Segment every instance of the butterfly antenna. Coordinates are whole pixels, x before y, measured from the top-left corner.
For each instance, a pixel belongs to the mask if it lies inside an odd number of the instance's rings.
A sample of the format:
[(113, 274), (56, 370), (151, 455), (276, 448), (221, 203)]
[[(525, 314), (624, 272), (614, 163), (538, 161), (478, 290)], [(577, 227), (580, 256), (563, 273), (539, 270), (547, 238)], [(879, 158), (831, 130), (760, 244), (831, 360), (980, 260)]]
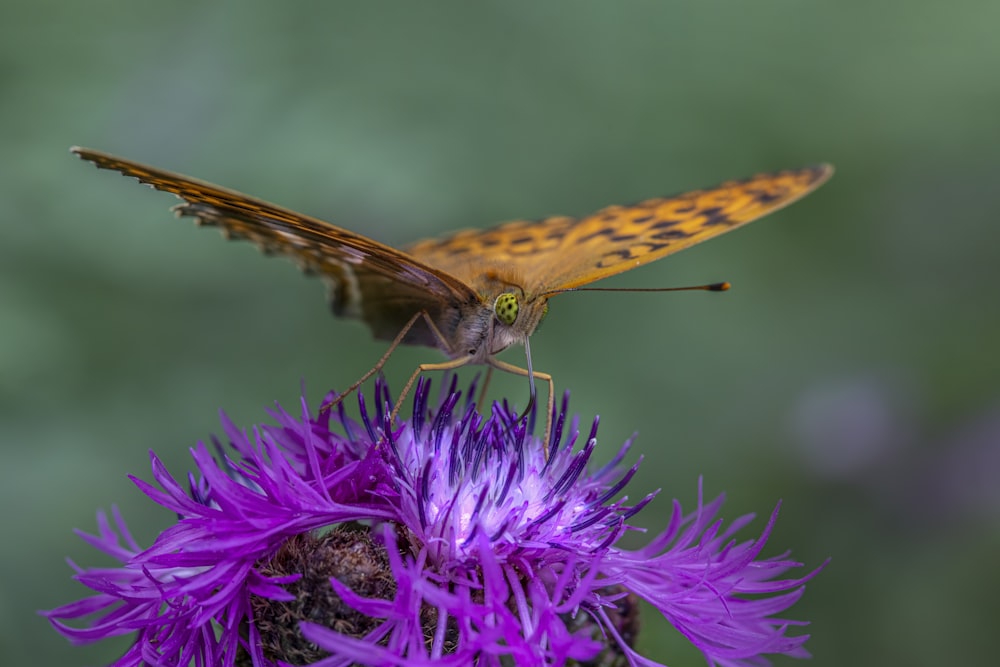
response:
[(731, 284), (728, 282), (723, 281), (701, 285), (677, 287), (653, 288), (618, 288), (584, 287), (570, 288), (553, 290), (540, 296), (548, 297), (557, 294), (567, 292), (662, 292), (689, 291), (707, 291), (718, 292), (730, 290)]

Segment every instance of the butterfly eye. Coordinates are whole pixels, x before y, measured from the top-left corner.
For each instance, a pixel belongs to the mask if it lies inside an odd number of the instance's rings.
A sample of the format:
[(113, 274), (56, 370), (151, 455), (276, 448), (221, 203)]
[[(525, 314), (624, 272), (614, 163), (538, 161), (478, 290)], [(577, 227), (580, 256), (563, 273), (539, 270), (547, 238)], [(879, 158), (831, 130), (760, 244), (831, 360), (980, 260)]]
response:
[(510, 326), (515, 322), (518, 314), (519, 306), (516, 295), (512, 293), (502, 293), (497, 298), (494, 304), (494, 313), (498, 320), (505, 325)]

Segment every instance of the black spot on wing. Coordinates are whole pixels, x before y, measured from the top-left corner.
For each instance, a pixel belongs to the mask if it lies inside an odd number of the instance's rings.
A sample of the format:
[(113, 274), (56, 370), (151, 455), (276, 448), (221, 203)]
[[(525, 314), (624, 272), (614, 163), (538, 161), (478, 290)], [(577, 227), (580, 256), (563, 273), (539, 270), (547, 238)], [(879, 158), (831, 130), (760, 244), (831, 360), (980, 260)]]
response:
[(691, 233), (685, 231), (680, 229), (667, 229), (654, 234), (653, 234), (651, 238), (661, 241), (670, 242), (668, 241), (683, 239), (690, 237)]
[(650, 225), (650, 229), (668, 229), (675, 226), (681, 222), (681, 220), (665, 219)]
[(611, 238), (614, 234), (615, 230), (613, 227), (605, 227), (580, 238), (580, 243), (586, 243), (598, 238), (601, 237)]
[(782, 198), (783, 194), (779, 192), (775, 192), (763, 190), (750, 190), (755, 202), (766, 204), (770, 204)]
[(721, 207), (711, 207), (703, 210), (701, 213), (705, 220), (703, 224), (708, 227), (719, 226), (732, 226), (733, 222), (729, 215), (725, 213)]
[(669, 246), (671, 242), (663, 242), (661, 243), (645, 243), (623, 249), (608, 252), (603, 255), (597, 265), (600, 268), (604, 268), (617, 265), (626, 262), (636, 260), (642, 257), (658, 251)]
[(631, 249), (628, 248), (606, 253), (602, 256), (597, 265), (601, 268), (614, 265), (634, 258), (634, 256)]

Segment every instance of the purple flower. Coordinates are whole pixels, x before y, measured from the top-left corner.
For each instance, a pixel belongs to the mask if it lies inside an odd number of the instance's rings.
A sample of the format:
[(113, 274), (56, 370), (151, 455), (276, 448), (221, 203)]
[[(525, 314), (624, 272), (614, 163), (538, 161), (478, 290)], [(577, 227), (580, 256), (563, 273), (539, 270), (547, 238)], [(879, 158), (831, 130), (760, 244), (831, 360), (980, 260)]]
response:
[(98, 515), (99, 534), (81, 537), (123, 564), (114, 568), (76, 568), (78, 580), (96, 592), (91, 597), (44, 613), (59, 632), (78, 644), (135, 632), (137, 640), (114, 665), (406, 665), (469, 665), (658, 664), (634, 651), (639, 598), (646, 600), (703, 653), (710, 665), (766, 665), (766, 653), (805, 657), (805, 635), (789, 636), (789, 627), (804, 624), (778, 617), (802, 595), (804, 583), (816, 573), (780, 578), (799, 564), (784, 556), (760, 558), (778, 509), (758, 539), (739, 543), (732, 536), (753, 518), (747, 515), (725, 528), (716, 517), (723, 498), (702, 502), (686, 516), (675, 500), (668, 528), (638, 551), (617, 547), (633, 516), (652, 500), (653, 493), (632, 505), (620, 493), (639, 467), (622, 468), (628, 442), (611, 462), (593, 471), (589, 465), (596, 443), (597, 420), (581, 444), (576, 417), (568, 424), (566, 398), (554, 424), (548, 461), (529, 423), (505, 405), (494, 405), (491, 418), (481, 416), (453, 383), (436, 407), (429, 400), (429, 382), (417, 387), (411, 420), (390, 428), (388, 389), (378, 383), (374, 418), (361, 400), (360, 421), (349, 420), (342, 406), (332, 415), (311, 416), (304, 398), (299, 416), (277, 409), (269, 413), (278, 424), (257, 426), (249, 436), (222, 416), (228, 447), (198, 445), (192, 452), (198, 472), (183, 488), (152, 453), (154, 485), (132, 478), (151, 500), (178, 513), (178, 521), (145, 549), (134, 542), (118, 512)]

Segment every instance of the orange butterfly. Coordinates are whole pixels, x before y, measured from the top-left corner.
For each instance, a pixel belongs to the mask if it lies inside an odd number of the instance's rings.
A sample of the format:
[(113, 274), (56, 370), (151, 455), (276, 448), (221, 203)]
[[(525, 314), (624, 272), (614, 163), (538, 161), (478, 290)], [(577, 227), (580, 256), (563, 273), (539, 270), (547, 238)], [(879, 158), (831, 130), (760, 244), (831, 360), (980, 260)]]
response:
[[(393, 341), (377, 364), (338, 398), (343, 398), (380, 369), (398, 344), (416, 344), (439, 348), (450, 358), (446, 362), (421, 364), (410, 377), (395, 405), (400, 404), (422, 371), (454, 369), (474, 362), (530, 378), (529, 410), (535, 399), (534, 378), (549, 383), (547, 443), (554, 397), (552, 376), (532, 369), (528, 340), (546, 314), (549, 297), (634, 268), (711, 238), (786, 206), (818, 187), (832, 175), (833, 168), (826, 164), (759, 175), (668, 198), (650, 199), (631, 206), (610, 206), (584, 218), (552, 217), (538, 221), (514, 221), (483, 231), (467, 230), (439, 239), (422, 240), (400, 251), (329, 223), (207, 183), (92, 150), (76, 147), (70, 151), (102, 168), (115, 170), (184, 200), (174, 208), (178, 216), (192, 216), (199, 224), (219, 226), (228, 239), (249, 239), (266, 252), (291, 256), (304, 271), (321, 275), (329, 285), (334, 314), (364, 320), (376, 338)], [(526, 346), (527, 369), (499, 360), (495, 356), (517, 342)], [(705, 289), (726, 289), (725, 283)]]

